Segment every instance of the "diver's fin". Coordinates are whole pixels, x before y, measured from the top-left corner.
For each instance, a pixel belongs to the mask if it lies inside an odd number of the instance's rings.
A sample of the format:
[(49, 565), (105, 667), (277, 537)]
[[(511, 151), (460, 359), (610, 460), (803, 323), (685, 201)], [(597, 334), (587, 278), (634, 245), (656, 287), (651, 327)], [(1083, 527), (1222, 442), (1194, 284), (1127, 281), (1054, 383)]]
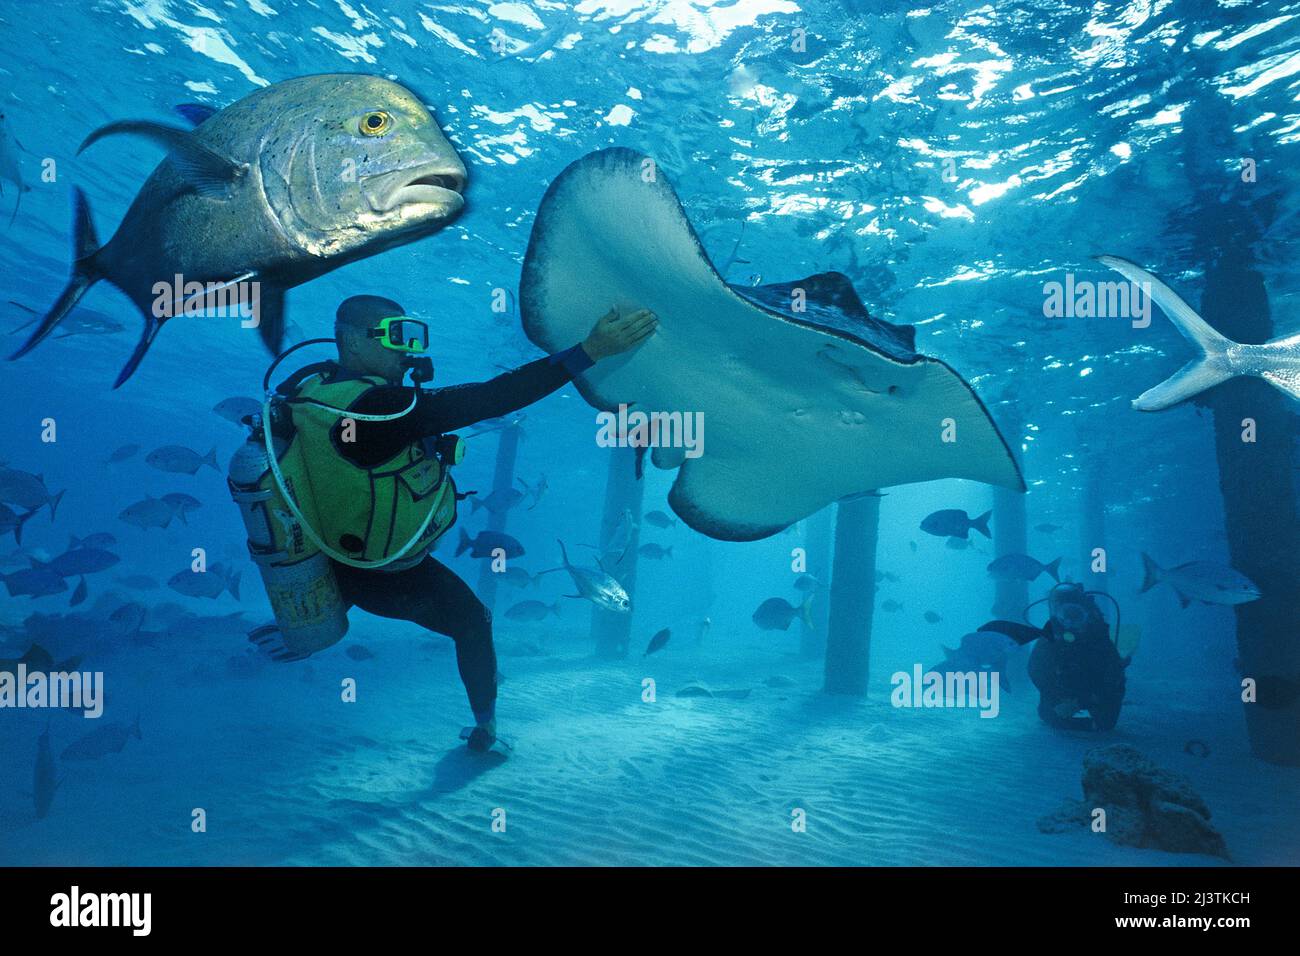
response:
[(184, 179), (201, 195), (208, 198), (228, 199), (230, 189), (245, 177), (250, 168), (248, 163), (238, 163), (203, 144), (189, 131), (146, 120), (122, 120), (109, 123), (92, 132), (78, 148), (78, 154), (105, 137), (118, 134), (138, 135), (150, 139), (167, 150), (172, 164)]
[(17, 359), (30, 351), (51, 333), (84, 295), (89, 288), (102, 277), (95, 263), (95, 256), (100, 246), (86, 198), (79, 188), (74, 187), (74, 260), (69, 281), (54, 304), (41, 319), (36, 329), (22, 346), (9, 356), (10, 360)]
[(147, 315), (141, 337), (134, 351), (119, 374), (114, 384), (113, 389), (119, 388), (131, 377), (150, 347), (162, 324), (154, 315)]
[(174, 105), (173, 110), (193, 126), (197, 127), (220, 111), (215, 107), (197, 103), (182, 103)]
[(1200, 357), (1190, 362), (1168, 379), (1145, 392), (1132, 402), (1132, 407), (1141, 411), (1159, 411), (1172, 406), (1233, 377), (1237, 372), (1228, 356), (1228, 350), (1236, 344), (1212, 328), (1174, 291), (1155, 276), (1133, 263), (1118, 257), (1106, 255), (1097, 257), (1099, 261), (1123, 275), (1133, 283), (1141, 287), (1164, 312), (1178, 331), (1200, 352)]
[(1020, 645), (1025, 645), (1045, 636), (1047, 631), (1021, 623), (1005, 620), (994, 620), (981, 625), (977, 630), (981, 632), (992, 631), (1006, 636)]

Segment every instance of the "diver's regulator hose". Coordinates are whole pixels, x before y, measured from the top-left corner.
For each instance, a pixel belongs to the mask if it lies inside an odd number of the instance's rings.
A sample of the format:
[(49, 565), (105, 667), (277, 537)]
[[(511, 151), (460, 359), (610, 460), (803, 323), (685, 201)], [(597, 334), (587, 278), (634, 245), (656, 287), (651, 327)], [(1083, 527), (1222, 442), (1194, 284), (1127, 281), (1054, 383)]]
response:
[[(276, 357), (264, 376), (261, 430), (269, 467), (280, 495), (310, 540), (331, 559), (348, 566), (364, 570), (377, 570), (398, 561), (410, 551), (424, 535), (438, 508), (439, 499), (435, 496), (427, 514), (414, 535), (396, 552), (388, 557), (371, 561), (352, 558), (328, 544), (303, 513), (285, 482), (274, 447), (272, 424), (272, 404), (274, 393), (269, 384), (273, 372), (282, 360), (298, 349), (311, 344), (333, 343), (335, 339), (320, 338), (306, 340), (297, 344)], [(304, 404), (311, 404), (354, 420), (382, 422), (399, 419), (414, 410), (418, 402), (418, 394), (413, 393), (410, 405), (404, 411), (394, 414), (370, 415), (337, 408), (316, 400), (299, 400)]]
[[(1115, 598), (1105, 591), (1085, 590), (1084, 595), (1105, 597), (1113, 606), (1116, 618), (1113, 641), (1118, 649), (1122, 614), (1120, 606)], [(1023, 610), (1022, 617), (1026, 624), (1032, 627), (1036, 626), (1029, 620), (1029, 612), (1038, 605), (1047, 602), (1050, 598), (1050, 591), (1048, 596), (1031, 603)], [(1058, 583), (1052, 590), (1062, 586)]]

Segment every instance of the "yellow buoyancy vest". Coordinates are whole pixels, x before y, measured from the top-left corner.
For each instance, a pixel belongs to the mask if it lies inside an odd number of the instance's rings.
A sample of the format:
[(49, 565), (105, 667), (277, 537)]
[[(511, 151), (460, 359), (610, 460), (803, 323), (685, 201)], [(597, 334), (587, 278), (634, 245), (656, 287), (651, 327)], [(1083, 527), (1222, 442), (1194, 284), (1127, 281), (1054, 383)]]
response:
[(342, 456), (334, 440), (334, 428), (343, 426), (348, 414), (330, 409), (346, 410), (373, 386), (388, 384), (380, 377), (369, 376), (334, 380), (330, 372), (314, 374), (303, 380), (291, 402), (297, 443), (301, 445), (301, 463), (312, 492), (314, 527), (336, 559), (355, 566), (381, 567), (388, 564), (407, 564), (422, 555), (455, 522), (457, 497), (454, 483), (444, 463), (417, 443), (408, 446), (386, 461), (367, 469)]

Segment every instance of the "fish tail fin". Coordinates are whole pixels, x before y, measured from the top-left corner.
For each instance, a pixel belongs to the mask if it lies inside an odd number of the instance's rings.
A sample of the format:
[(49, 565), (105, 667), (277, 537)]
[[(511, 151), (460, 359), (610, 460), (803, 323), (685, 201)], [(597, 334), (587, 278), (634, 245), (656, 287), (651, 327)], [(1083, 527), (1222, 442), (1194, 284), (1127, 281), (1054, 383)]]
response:
[(51, 518), (51, 522), (53, 522), (55, 518), (58, 505), (66, 492), (66, 488), (50, 498), (49, 503)]
[(1059, 557), (1047, 565), (1046, 565), (1044, 569), (1055, 581), (1060, 582), (1059, 569), (1062, 558)]
[(1140, 593), (1144, 593), (1150, 590), (1160, 582), (1162, 568), (1147, 554), (1143, 551), (1141, 555), (1143, 561), (1144, 577)]
[(232, 576), (227, 579), (227, 590), (236, 600), (240, 600), (240, 595), (239, 588), (242, 571), (236, 571)]
[(162, 324), (157, 318), (151, 315), (147, 315), (141, 337), (134, 351), (114, 382), (113, 389), (120, 388), (132, 375), (148, 351)]
[(67, 548), (69, 551), (77, 549), (81, 545), (81, 540), (75, 535), (69, 534), (69, 542)]
[(549, 609), (555, 616), (560, 617), (561, 615), (561, 611), (558, 599), (557, 601), (550, 605)]
[(471, 508), (471, 515), (476, 514), (483, 506), (481, 501), (476, 497), (472, 497), (469, 499)]
[(952, 660), (956, 654), (956, 650), (944, 645), (940, 645), (946, 661)]
[(812, 631), (816, 630), (814, 622), (811, 615), (811, 606), (813, 601), (814, 595), (810, 592), (799, 607), (801, 619), (808, 630)]
[(673, 546), (671, 545), (665, 549), (665, 555), (671, 559)]
[(74, 187), (74, 259), (70, 278), (56, 301), (41, 319), (36, 328), (22, 346), (8, 357), (11, 361), (28, 353), (49, 335), (81, 299), (89, 288), (102, 277), (94, 260), (100, 247), (87, 200), (80, 189)]
[(988, 524), (992, 514), (991, 509), (970, 522), (971, 527), (979, 531), (987, 538), (991, 540), (991, 535)]
[(27, 189), (20, 187), (16, 191), (15, 205), (7, 226), (7, 230), (12, 229), (17, 217), (21, 203), (21, 196)]
[(458, 557), (470, 549), (471, 545), (471, 540), (463, 527), (460, 530), (460, 538), (454, 555)]
[(559, 544), (562, 554), (562, 558), (564, 566), (567, 567), (570, 563), (567, 557), (567, 551), (563, 542), (563, 541), (557, 538), (557, 543)]
[(207, 465), (213, 469), (220, 472), (220, 468), (217, 462), (217, 452), (214, 446), (202, 459), (201, 464)]
[(1126, 260), (1111, 256), (1100, 256), (1099, 261), (1120, 273), (1142, 289), (1158, 305), (1178, 331), (1199, 351), (1199, 355), (1168, 379), (1142, 394), (1132, 402), (1132, 407), (1141, 411), (1159, 411), (1170, 407), (1233, 377), (1240, 372), (1229, 357), (1228, 350), (1236, 344), (1215, 330), (1174, 291), (1149, 272)]

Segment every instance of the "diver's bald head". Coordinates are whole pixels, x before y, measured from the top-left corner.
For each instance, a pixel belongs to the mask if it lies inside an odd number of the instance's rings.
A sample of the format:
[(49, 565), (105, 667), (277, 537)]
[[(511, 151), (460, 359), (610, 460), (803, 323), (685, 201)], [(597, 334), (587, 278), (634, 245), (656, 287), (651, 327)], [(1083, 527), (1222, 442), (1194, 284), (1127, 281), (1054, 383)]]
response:
[(400, 381), (403, 374), (401, 354), (384, 348), (377, 339), (370, 336), (370, 331), (378, 327), (382, 319), (406, 314), (402, 306), (394, 300), (380, 296), (363, 294), (349, 297), (337, 307), (335, 323), (335, 332), (341, 363), (353, 371), (380, 376), (391, 381)]

